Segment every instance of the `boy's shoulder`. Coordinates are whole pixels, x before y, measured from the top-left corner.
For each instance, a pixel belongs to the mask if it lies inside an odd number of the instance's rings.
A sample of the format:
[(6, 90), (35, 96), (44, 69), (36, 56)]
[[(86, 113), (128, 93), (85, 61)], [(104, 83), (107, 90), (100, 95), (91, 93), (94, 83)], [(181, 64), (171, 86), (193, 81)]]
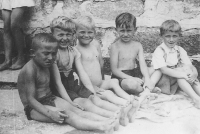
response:
[(93, 40), (90, 44), (92, 46), (96, 47), (97, 49), (101, 47), (101, 45), (99, 41), (100, 40), (94, 39)]
[[(142, 44), (140, 42), (132, 40), (129, 45), (131, 47), (138, 48), (142, 47)], [(111, 47), (118, 48), (122, 47), (125, 45), (120, 41), (118, 40), (114, 42), (111, 44)]]
[(31, 60), (25, 64), (21, 70), (19, 74), (19, 75), (18, 79), (20, 77), (27, 78), (28, 76), (33, 77), (36, 73), (36, 69), (33, 64), (33, 61)]

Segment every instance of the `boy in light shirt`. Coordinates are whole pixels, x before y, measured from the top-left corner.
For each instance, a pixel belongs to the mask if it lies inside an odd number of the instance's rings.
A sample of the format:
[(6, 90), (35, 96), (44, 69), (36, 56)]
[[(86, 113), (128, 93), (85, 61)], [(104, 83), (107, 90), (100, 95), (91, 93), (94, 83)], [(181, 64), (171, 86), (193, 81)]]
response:
[(159, 46), (155, 50), (153, 55), (152, 62), (154, 69), (159, 71), (161, 72), (157, 74), (157, 77), (153, 77), (160, 83), (164, 83), (162, 87), (160, 87), (163, 93), (170, 94), (174, 94), (176, 91), (178, 86), (190, 97), (191, 97), (194, 102), (196, 107), (200, 109), (200, 86), (199, 82), (197, 78), (198, 74), (196, 69), (192, 64), (188, 56), (186, 51), (180, 46), (177, 44), (180, 38), (181, 32), (181, 27), (179, 23), (177, 21), (173, 20), (168, 20), (164, 22), (163, 22), (160, 28), (160, 34), (163, 40), (163, 43)]

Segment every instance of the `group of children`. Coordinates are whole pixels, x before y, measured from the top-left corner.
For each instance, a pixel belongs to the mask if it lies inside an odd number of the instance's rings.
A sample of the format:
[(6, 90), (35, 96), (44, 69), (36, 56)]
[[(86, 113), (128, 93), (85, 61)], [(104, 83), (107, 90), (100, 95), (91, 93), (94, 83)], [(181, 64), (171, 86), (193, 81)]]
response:
[[(132, 39), (136, 30), (136, 19), (131, 13), (122, 13), (116, 17), (116, 30), (119, 36), (111, 46), (110, 61), (112, 74), (111, 79), (105, 80), (102, 71), (104, 62), (102, 56), (99, 42), (95, 38), (95, 24), (91, 17), (87, 16), (79, 17), (75, 22), (67, 17), (61, 16), (54, 19), (50, 25), (52, 34), (43, 33), (37, 34), (33, 39), (31, 49), (32, 58), (22, 69), (18, 78), (18, 89), (21, 100), (24, 106), (24, 110), (28, 120), (35, 120), (45, 122), (49, 122), (66, 123), (78, 129), (85, 130), (98, 130), (107, 132), (111, 132), (118, 129), (120, 125), (126, 126), (130, 122), (134, 122), (134, 116), (142, 101), (145, 97), (154, 93), (159, 93), (174, 94), (178, 86), (192, 98), (196, 107), (200, 108), (200, 91), (199, 82), (197, 79), (197, 71), (190, 61), (185, 50), (181, 47), (177, 45), (181, 32), (181, 28), (177, 21), (172, 20), (168, 20), (163, 23), (160, 29), (160, 34), (163, 40), (162, 44), (155, 49), (152, 61), (152, 67), (148, 68), (145, 61), (142, 45)], [(75, 74), (79, 76), (79, 80), (75, 79)]]

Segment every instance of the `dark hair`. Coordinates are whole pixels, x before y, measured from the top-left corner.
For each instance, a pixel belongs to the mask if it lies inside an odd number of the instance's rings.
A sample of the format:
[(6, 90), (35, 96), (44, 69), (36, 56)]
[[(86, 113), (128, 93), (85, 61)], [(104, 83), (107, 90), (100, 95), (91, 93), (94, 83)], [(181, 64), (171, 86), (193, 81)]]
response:
[(117, 16), (115, 20), (116, 28), (121, 27), (130, 28), (132, 26), (136, 27), (136, 20), (135, 16), (127, 12), (123, 13), (121, 13), (121, 14)]
[(181, 27), (179, 23), (177, 21), (173, 20), (165, 20), (167, 21), (163, 22), (160, 28), (160, 34), (161, 36), (167, 32), (176, 32), (180, 34), (181, 34)]
[(31, 48), (31, 49), (36, 50), (39, 48), (42, 42), (49, 43), (53, 43), (57, 42), (56, 38), (52, 35), (48, 33), (38, 33), (40, 34), (36, 34), (32, 41)]

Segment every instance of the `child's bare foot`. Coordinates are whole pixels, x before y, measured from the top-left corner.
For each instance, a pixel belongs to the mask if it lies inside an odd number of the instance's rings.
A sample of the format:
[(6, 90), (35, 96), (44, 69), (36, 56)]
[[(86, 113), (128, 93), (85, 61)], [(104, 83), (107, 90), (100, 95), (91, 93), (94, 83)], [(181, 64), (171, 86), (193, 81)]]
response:
[(122, 108), (121, 117), (120, 116), (120, 121), (119, 121), (122, 126), (126, 126), (127, 125), (129, 121), (128, 120), (128, 116), (127, 118), (128, 110), (129, 112), (132, 107), (132, 104), (129, 103), (129, 105), (125, 107)]
[(10, 69), (15, 70), (21, 69), (24, 65), (25, 64), (25, 60), (23, 59), (18, 59), (10, 68)]
[(114, 131), (120, 130), (119, 129), (119, 118), (117, 117), (115, 118), (116, 122), (116, 125), (114, 127)]
[(118, 110), (114, 112), (114, 117), (115, 117), (119, 119), (121, 115), (121, 110)]
[(99, 130), (103, 131), (107, 134), (109, 134), (113, 133), (113, 130), (114, 128), (117, 124), (117, 120), (114, 118), (110, 118), (112, 119), (109, 119), (105, 121), (104, 120), (100, 126), (99, 125)]
[(132, 107), (128, 113), (128, 115), (129, 123), (130, 123), (134, 122), (135, 116), (136, 111), (139, 109), (139, 103), (138, 99), (133, 99), (132, 102)]
[(159, 93), (157, 94), (161, 93), (161, 89), (159, 87), (155, 87), (152, 91), (152, 93)]
[(200, 99), (196, 100), (194, 100), (194, 105), (196, 108), (200, 109)]
[(0, 67), (0, 71), (2, 71), (8, 69), (9, 69), (10, 65), (11, 67), (11, 62), (5, 62), (1, 64)]

